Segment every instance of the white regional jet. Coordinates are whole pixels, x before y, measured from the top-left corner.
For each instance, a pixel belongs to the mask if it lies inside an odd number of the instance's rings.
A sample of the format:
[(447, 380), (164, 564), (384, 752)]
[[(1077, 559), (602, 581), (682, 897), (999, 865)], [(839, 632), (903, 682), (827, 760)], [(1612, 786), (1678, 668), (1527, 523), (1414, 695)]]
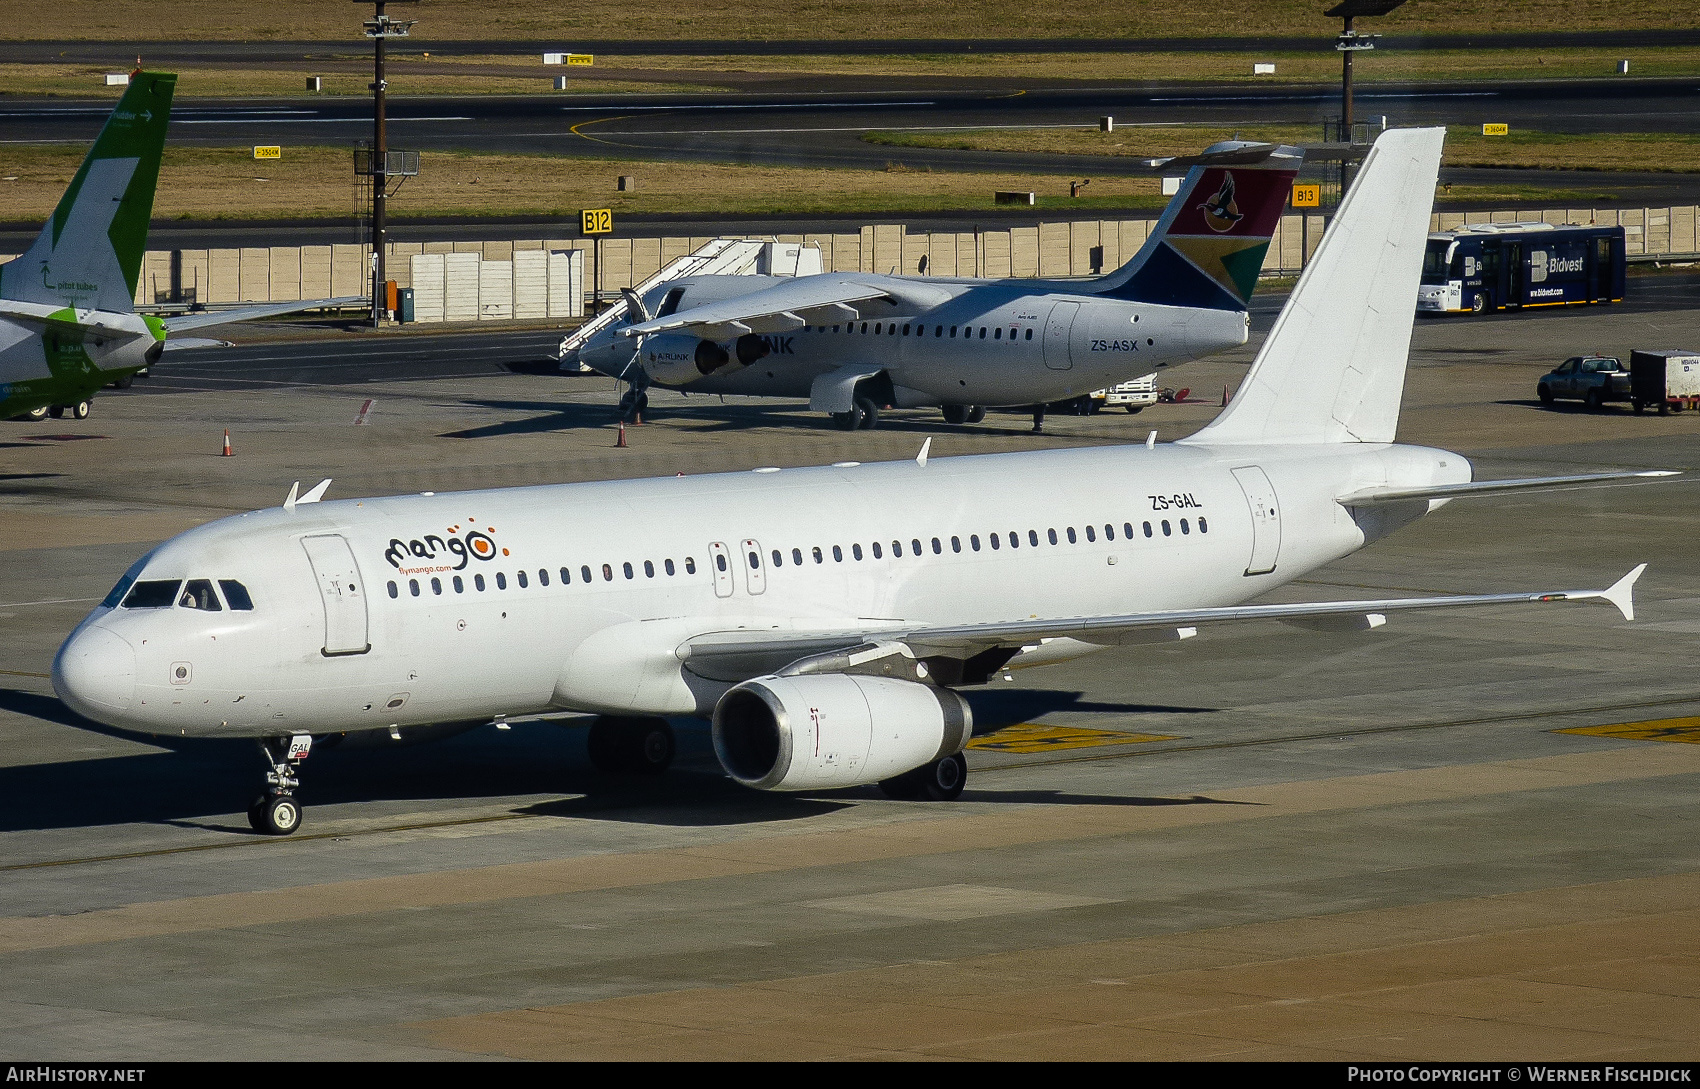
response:
[(1007, 454), (832, 467), (319, 502), (324, 485), (277, 508), (218, 520), (171, 539), (140, 559), (62, 646), (52, 668), (56, 692), (77, 713), (116, 727), (162, 735), (260, 738), (268, 756), (270, 787), (249, 812), (256, 829), (281, 835), (299, 826), (296, 768), (317, 737), (363, 731), (409, 732), (567, 710), (599, 713), (589, 743), (599, 766), (659, 771), (673, 754), (667, 716), (710, 716), (715, 750), (730, 777), (757, 790), (815, 790), (879, 783), (896, 796), (954, 798), (963, 788), (970, 713), (955, 687), (1109, 646), (1188, 638), (1205, 624), (1268, 619), (1374, 628), (1393, 610), (1604, 600), (1630, 619), (1636, 568), (1608, 588), (1263, 605), (1243, 603), (1359, 549), (1456, 497), (1674, 474), (1651, 472), (1473, 483), (1469, 461), (1455, 453), (1393, 442), (1443, 129), (1384, 133), (1230, 407), (1183, 442)]
[(841, 272), (800, 277), (690, 276), (659, 284), (641, 297), (627, 290), (628, 323), (611, 327), (580, 349), (577, 361), (632, 383), (621, 404), (628, 414), (642, 411), (648, 384), (702, 393), (803, 397), (844, 430), (876, 426), (879, 406), (940, 406), (951, 423), (978, 422), (987, 407), (1038, 404), (1085, 394), (1164, 365), (1188, 361), (1245, 343), (1247, 306), (1303, 154), (1298, 148), (1227, 140), (1175, 165), (1194, 164), (1143, 246), (1124, 266), (1099, 278), (1070, 280), (939, 278)]

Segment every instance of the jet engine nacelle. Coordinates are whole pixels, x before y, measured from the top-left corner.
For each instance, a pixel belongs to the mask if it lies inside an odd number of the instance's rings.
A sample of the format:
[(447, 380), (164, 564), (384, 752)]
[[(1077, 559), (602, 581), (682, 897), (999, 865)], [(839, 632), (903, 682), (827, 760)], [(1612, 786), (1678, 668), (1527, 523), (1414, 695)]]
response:
[(885, 677), (827, 674), (790, 677), (770, 676), (749, 680), (729, 690), (719, 701), (713, 714), (713, 740), (717, 755), (729, 775), (743, 785), (762, 790), (787, 791), (834, 788), (875, 783), (961, 751), (972, 734), (972, 717), (962, 697), (947, 689)]

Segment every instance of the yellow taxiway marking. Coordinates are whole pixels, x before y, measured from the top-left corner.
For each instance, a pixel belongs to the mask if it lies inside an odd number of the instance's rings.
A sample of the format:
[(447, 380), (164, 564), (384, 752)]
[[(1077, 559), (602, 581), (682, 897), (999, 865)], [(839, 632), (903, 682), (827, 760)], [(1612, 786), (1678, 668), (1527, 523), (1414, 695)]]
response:
[(1579, 728), (1571, 728), (1554, 731), (1561, 733), (1635, 740), (1700, 743), (1700, 717), (1688, 717)]
[(1108, 745), (1144, 743), (1176, 739), (1172, 736), (1135, 733), (1124, 733), (1028, 724), (1022, 724), (1003, 728), (989, 735), (970, 741), (967, 747), (978, 750), (1013, 753), (1033, 753)]

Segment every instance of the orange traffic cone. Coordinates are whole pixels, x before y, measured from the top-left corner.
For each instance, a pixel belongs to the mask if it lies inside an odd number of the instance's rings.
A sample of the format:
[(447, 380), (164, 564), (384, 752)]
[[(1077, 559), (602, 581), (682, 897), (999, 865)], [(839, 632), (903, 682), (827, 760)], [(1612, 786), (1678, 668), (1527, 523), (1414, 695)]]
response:
[(233, 456), (231, 445), (229, 429), (225, 429), (224, 432), (221, 456), (225, 457), (229, 457)]
[(618, 436), (616, 446), (618, 448), (627, 448), (627, 441), (625, 423), (621, 419), (618, 429)]

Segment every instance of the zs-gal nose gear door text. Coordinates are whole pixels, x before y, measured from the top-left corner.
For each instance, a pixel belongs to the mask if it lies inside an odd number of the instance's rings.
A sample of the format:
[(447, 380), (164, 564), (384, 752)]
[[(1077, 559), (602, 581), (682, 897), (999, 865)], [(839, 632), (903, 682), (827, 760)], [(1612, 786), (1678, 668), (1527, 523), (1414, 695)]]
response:
[(1233, 468), (1232, 472), (1244, 492), (1251, 516), (1253, 542), (1250, 560), (1244, 574), (1250, 576), (1272, 572), (1276, 566), (1281, 540), (1281, 528), (1276, 494), (1266, 474), (1256, 466)]
[(325, 641), (321, 652), (327, 656), (362, 654), (370, 650), (364, 584), (352, 552), (345, 538), (339, 535), (303, 537), (302, 542), (314, 572), (325, 614)]

